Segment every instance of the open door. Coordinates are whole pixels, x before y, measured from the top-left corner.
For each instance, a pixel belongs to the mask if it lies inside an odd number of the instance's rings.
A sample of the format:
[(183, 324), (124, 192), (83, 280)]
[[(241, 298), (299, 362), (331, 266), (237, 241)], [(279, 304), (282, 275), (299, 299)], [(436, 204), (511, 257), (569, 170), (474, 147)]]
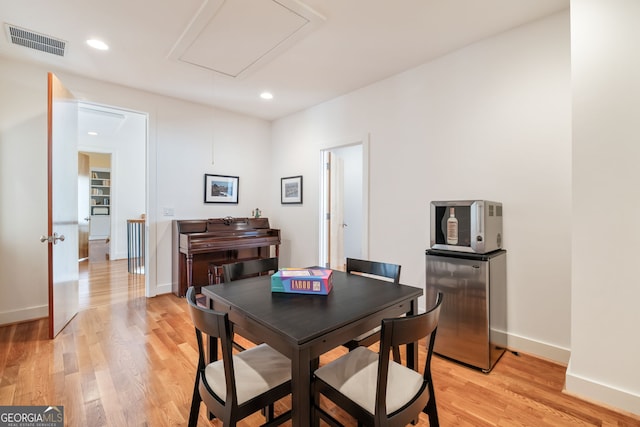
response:
[(49, 329), (49, 338), (54, 338), (77, 313), (79, 302), (78, 280), (79, 276), (78, 259), (78, 189), (77, 185), (78, 173), (77, 143), (78, 113), (76, 100), (53, 73), (48, 73), (48, 235), (40, 237), (42, 242), (48, 244)]
[(368, 259), (368, 144), (365, 140), (321, 151), (322, 160), (321, 203), (320, 265), (339, 270), (346, 269), (346, 257)]
[(329, 176), (329, 239), (328, 243), (329, 253), (329, 264), (331, 268), (343, 271), (346, 271), (346, 260), (344, 248), (344, 230), (347, 225), (344, 221), (344, 161), (338, 156), (336, 156), (332, 153), (329, 157), (329, 164), (328, 168)]

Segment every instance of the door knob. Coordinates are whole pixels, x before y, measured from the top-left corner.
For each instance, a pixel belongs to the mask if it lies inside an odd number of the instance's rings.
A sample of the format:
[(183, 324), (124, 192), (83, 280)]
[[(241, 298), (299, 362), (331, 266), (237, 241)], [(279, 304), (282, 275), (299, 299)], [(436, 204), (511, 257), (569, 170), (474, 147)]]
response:
[(56, 233), (54, 233), (53, 236), (46, 236), (42, 235), (40, 236), (40, 240), (42, 243), (46, 243), (44, 242), (50, 243), (57, 244), (58, 240), (62, 241), (66, 240), (64, 235), (59, 235)]

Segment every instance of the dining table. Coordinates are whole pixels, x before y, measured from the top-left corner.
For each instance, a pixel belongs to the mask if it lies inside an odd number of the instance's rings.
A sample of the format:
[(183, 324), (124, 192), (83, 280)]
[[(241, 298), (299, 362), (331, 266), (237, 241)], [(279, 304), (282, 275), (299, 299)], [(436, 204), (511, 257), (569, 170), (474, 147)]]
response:
[[(312, 415), (311, 381), (313, 372), (319, 365), (319, 359), (321, 355), (380, 325), (383, 319), (418, 313), (418, 298), (424, 293), (421, 287), (390, 283), (380, 279), (333, 270), (331, 276), (332, 288), (328, 295), (271, 292), (271, 276), (266, 275), (202, 287), (201, 292), (206, 298), (208, 306), (215, 311), (227, 312), (235, 333), (255, 343), (266, 343), (291, 360), (291, 385), (292, 425), (302, 427), (315, 426), (319, 422)], [(406, 346), (407, 365), (414, 368), (417, 361), (417, 342)], [(211, 340), (209, 357), (214, 361), (217, 357), (217, 340)]]

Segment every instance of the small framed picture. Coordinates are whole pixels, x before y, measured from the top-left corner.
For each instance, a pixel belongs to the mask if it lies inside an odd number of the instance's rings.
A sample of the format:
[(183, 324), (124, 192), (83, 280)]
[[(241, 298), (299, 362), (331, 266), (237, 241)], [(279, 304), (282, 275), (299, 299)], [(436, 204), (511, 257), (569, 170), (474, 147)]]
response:
[(239, 177), (235, 176), (215, 175), (205, 174), (204, 191), (204, 203), (238, 203), (239, 187)]
[(281, 178), (281, 204), (302, 204), (303, 198), (303, 176), (293, 176), (289, 177)]

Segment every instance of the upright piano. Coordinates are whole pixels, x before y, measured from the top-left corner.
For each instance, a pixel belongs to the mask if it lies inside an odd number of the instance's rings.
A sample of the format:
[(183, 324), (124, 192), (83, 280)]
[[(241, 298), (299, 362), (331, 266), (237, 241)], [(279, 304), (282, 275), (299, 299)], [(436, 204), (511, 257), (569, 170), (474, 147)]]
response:
[(270, 228), (268, 218), (240, 218), (226, 217), (222, 218), (191, 220), (173, 220), (172, 225), (172, 292), (178, 296), (185, 296), (187, 288), (191, 286), (202, 286), (217, 283), (223, 280), (222, 265), (239, 261), (260, 258), (266, 258), (279, 255), (279, 246), (281, 242), (280, 230)]

